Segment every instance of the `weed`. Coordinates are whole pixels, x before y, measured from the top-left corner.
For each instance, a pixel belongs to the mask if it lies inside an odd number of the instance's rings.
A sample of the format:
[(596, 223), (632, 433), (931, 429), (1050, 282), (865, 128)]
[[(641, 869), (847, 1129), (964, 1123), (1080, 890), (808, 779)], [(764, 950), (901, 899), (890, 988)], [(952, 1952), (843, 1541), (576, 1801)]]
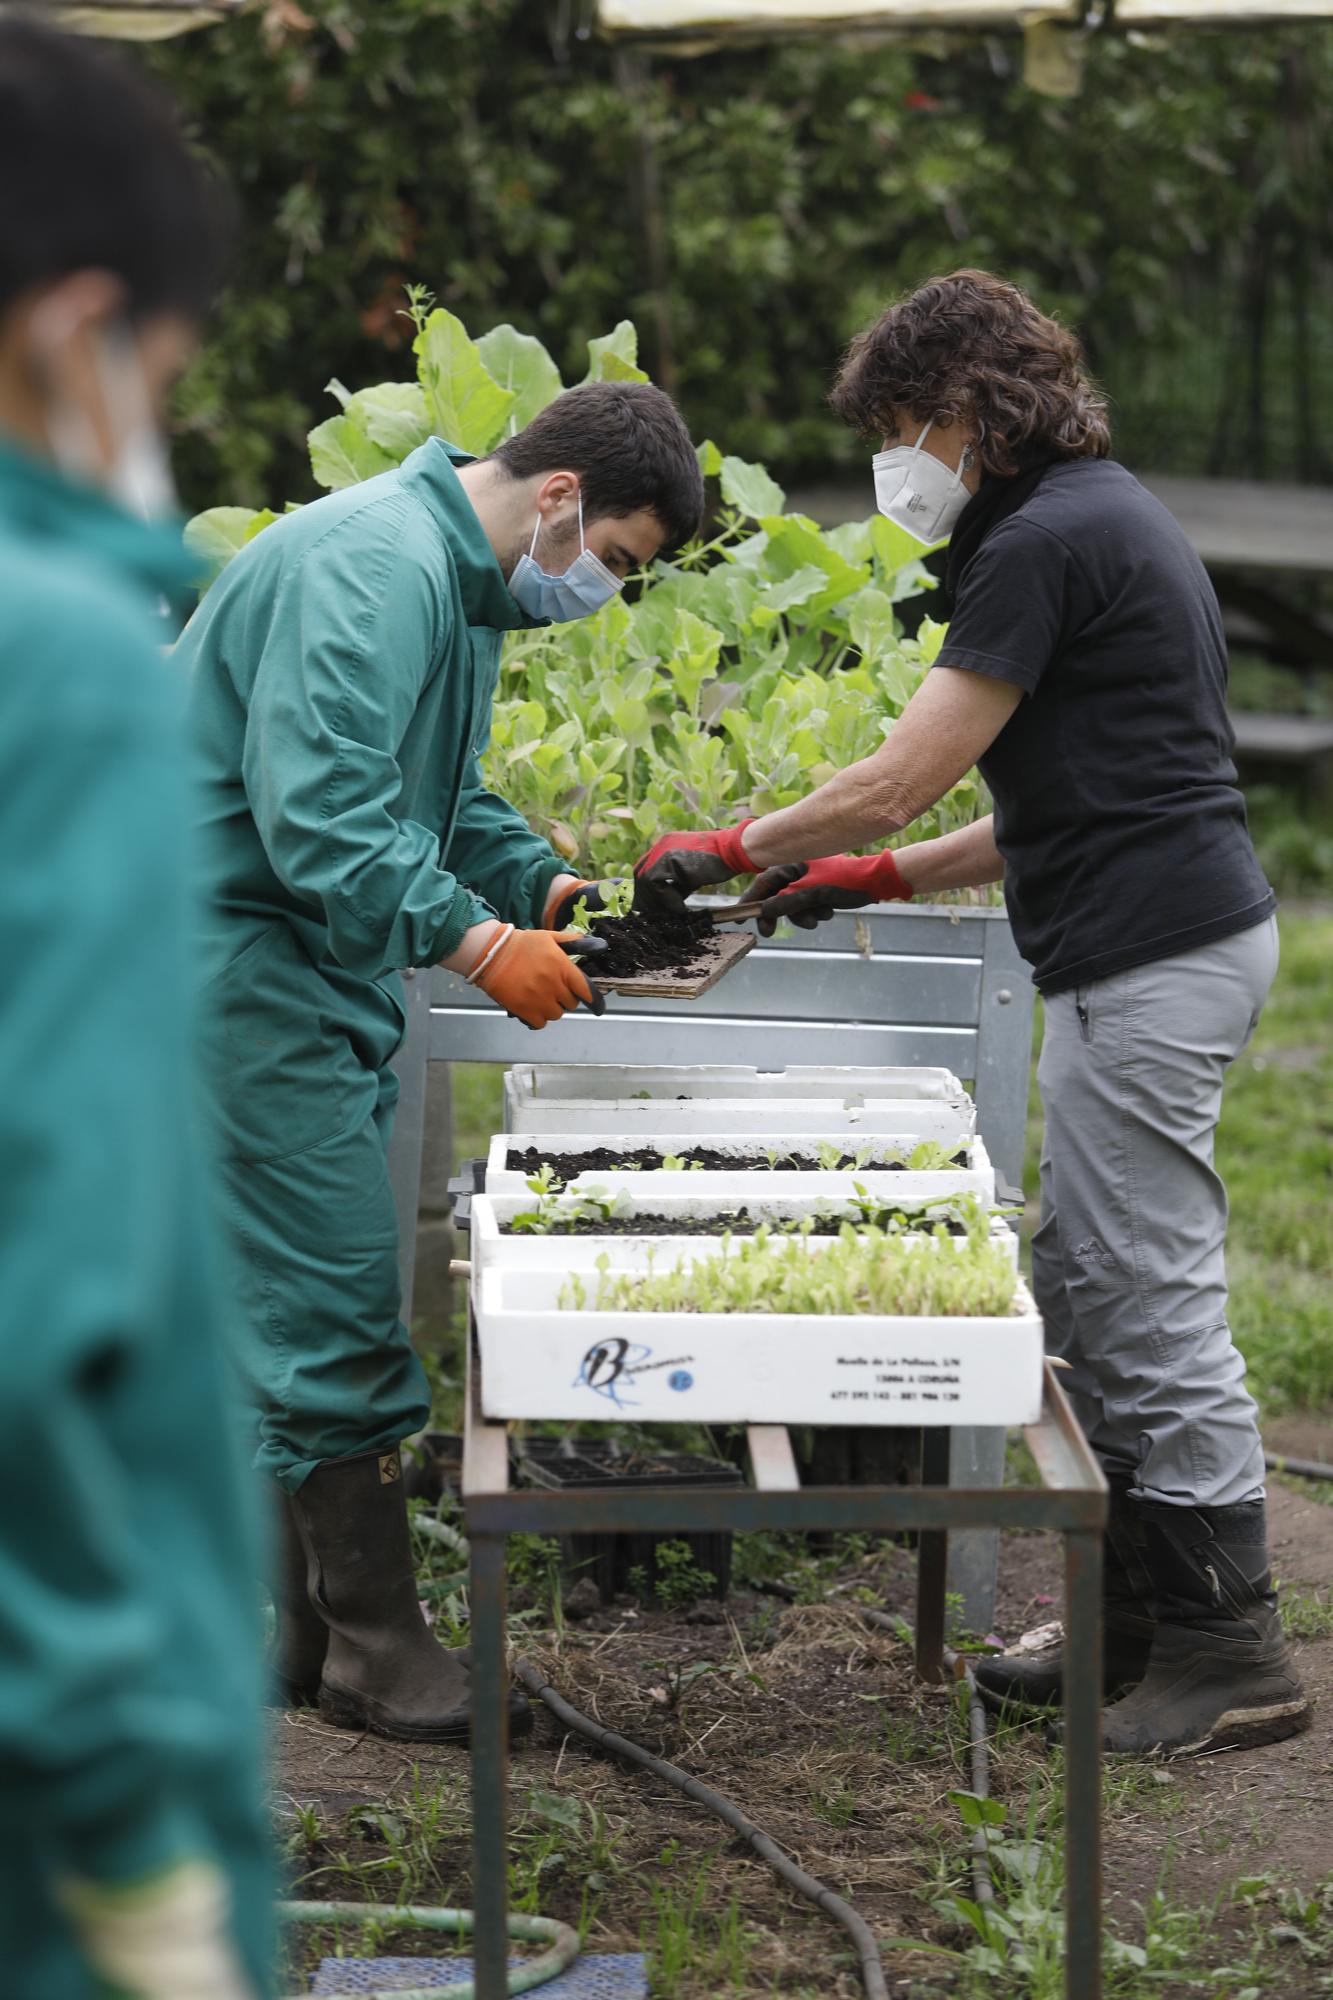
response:
[(650, 1964), (654, 1992), (673, 1993), (688, 1982), (714, 1992), (744, 1992), (755, 1938), (743, 1922), (737, 1892), (733, 1892), (719, 1914), (713, 1916), (706, 1908), (711, 1872), (708, 1863), (701, 1865), (692, 1882), (681, 1888), (653, 1886), (653, 1931)]

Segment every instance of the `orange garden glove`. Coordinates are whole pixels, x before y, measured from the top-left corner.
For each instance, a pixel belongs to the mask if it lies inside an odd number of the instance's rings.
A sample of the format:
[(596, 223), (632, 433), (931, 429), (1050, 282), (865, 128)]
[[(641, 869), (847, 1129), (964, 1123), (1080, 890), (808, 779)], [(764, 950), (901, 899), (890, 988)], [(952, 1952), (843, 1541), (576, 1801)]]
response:
[(754, 872), (755, 864), (746, 852), (742, 838), (745, 828), (753, 823), (754, 816), (735, 826), (707, 831), (670, 833), (660, 837), (634, 867), (635, 877), (653, 899), (678, 908), (693, 891), (729, 880), (735, 875)]
[(607, 949), (603, 941), (580, 933), (517, 929), (508, 925), (493, 941), (468, 977), (468, 983), (476, 985), (496, 1004), (535, 1030), (582, 1004), (597, 1016), (605, 1012), (605, 999), (591, 987), (583, 971), (573, 961), (572, 953), (594, 954)]
[(814, 860), (803, 866), (787, 864), (766, 871), (751, 885), (747, 900), (765, 903), (756, 925), (762, 935), (771, 937), (778, 921), (786, 917), (799, 928), (812, 929), (839, 911), (884, 901), (911, 900), (913, 892), (900, 873), (894, 856), (888, 851), (865, 857), (835, 855)]

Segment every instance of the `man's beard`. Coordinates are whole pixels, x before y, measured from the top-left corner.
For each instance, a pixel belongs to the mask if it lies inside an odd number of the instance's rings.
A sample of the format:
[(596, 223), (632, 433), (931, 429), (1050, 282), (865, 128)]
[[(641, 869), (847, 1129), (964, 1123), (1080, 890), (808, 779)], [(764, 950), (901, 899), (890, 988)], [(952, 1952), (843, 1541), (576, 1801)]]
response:
[(502, 565), (502, 572), (507, 583), (511, 578), (519, 560), (532, 549), (533, 559), (544, 572), (552, 576), (564, 574), (580, 552), (577, 520), (551, 526), (543, 522), (533, 550), (531, 530), (510, 549)]

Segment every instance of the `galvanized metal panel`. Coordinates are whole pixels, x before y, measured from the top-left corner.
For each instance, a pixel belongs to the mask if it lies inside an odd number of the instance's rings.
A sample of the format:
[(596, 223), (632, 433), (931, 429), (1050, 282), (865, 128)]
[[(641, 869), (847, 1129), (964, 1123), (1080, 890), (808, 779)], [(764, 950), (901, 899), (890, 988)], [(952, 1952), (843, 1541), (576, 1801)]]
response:
[[(780, 1070), (794, 1051), (803, 1062), (824, 1063), (944, 1066), (965, 1079), (975, 1073), (977, 1043), (975, 1028), (887, 1026), (870, 1022), (850, 1022), (730, 1018), (693, 1011), (612, 1013), (598, 1019), (583, 1009), (542, 1030), (542, 1053), (559, 1062), (631, 1063), (646, 1059), (658, 1064), (747, 1063)], [(429, 1059), (507, 1063), (532, 1058), (533, 1031), (490, 1007), (434, 1007), (431, 1017)]]
[[(756, 1020), (894, 1021), (936, 1026), (972, 1026), (978, 1017), (983, 969), (979, 959), (900, 954), (890, 959), (868, 959), (841, 952), (757, 949), (732, 969), (704, 999), (678, 1003), (658, 997), (609, 996), (606, 1015), (654, 1015), (677, 1005)], [(437, 975), (436, 994), (449, 1006), (494, 1009), (488, 998), (452, 974)]]

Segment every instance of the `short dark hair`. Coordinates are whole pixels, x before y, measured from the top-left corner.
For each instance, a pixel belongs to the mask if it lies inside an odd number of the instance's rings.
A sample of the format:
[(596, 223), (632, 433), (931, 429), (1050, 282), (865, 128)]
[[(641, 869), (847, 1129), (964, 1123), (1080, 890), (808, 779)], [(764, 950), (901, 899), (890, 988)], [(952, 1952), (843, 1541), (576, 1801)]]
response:
[(221, 274), (231, 235), (231, 205), (224, 189), (185, 142), (172, 102), (121, 56), (25, 15), (0, 19), (0, 185), (7, 193), (0, 215), (0, 313), (28, 290), (82, 269), (103, 269), (123, 280), (132, 318), (171, 311), (198, 323), (206, 314)]
[(605, 381), (586, 384), (560, 394), (516, 435), (498, 445), (490, 455), (514, 480), (567, 468), (581, 477), (585, 519), (625, 518), (643, 508), (652, 512), (663, 527), (667, 551), (674, 551), (694, 536), (703, 512), (704, 486), (697, 453), (674, 401), (652, 384)]
[(1046, 452), (1067, 459), (1107, 456), (1111, 447), (1106, 401), (1089, 375), (1077, 336), (1040, 310), (1019, 287), (983, 271), (966, 269), (929, 280), (893, 305), (849, 345), (829, 400), (840, 417), (867, 438), (883, 436), (904, 415), (923, 424), (932, 419), (979, 421), (984, 427), (979, 453), (987, 469), (1006, 476)]

